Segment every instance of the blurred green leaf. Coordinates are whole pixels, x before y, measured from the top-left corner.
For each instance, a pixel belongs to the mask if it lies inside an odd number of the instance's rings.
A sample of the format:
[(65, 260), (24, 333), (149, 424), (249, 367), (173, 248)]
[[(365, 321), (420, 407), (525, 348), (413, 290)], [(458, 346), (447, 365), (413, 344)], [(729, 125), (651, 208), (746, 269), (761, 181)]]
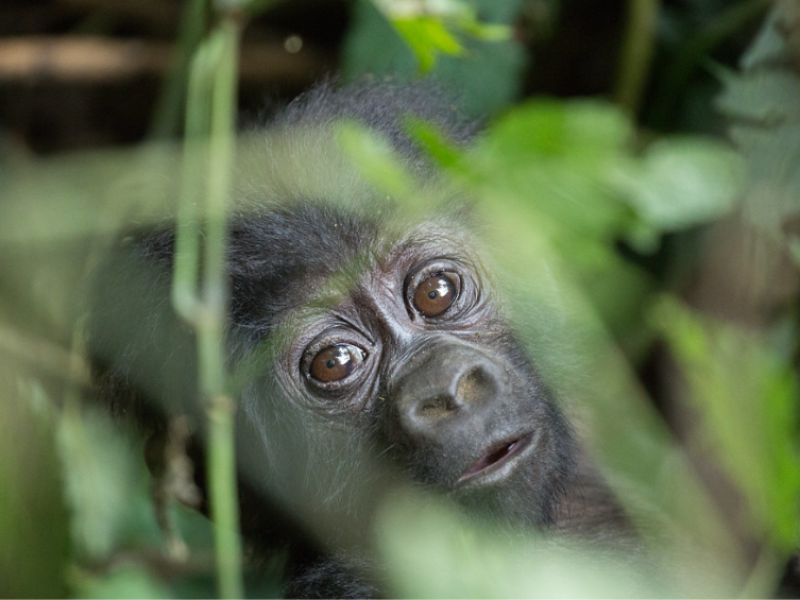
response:
[(103, 577), (95, 577), (85, 576), (77, 577), (77, 595), (84, 598), (95, 599), (109, 598), (124, 599), (144, 598), (163, 599), (174, 597), (168, 588), (157, 581), (143, 568), (134, 566), (126, 566), (115, 570)]
[(493, 195), (502, 194), (524, 215), (534, 220), (555, 238), (578, 238), (587, 241), (612, 238), (620, 232), (629, 218), (629, 209), (612, 197), (608, 179), (609, 170), (619, 159), (630, 130), (625, 118), (609, 106), (590, 102), (568, 104), (551, 101), (534, 101), (516, 108), (497, 120), (467, 154), (458, 174), (481, 187), (488, 201)]
[(646, 223), (663, 232), (675, 231), (711, 221), (723, 216), (732, 210), (744, 183), (745, 167), (739, 156), (719, 142), (694, 138), (672, 138), (657, 142), (649, 147), (635, 174), (629, 172), (622, 176), (619, 182), (637, 213)]
[(447, 29), (441, 22), (431, 18), (406, 18), (393, 20), (393, 24), (397, 30), (415, 52), (420, 63), (420, 69), (423, 73), (429, 71), (434, 65), (438, 54), (442, 53), (457, 56), (463, 54), (463, 48), (459, 42)]
[[(594, 240), (606, 243), (624, 236), (652, 245), (655, 233), (679, 230), (719, 218), (731, 210), (743, 184), (744, 170), (740, 157), (720, 142), (691, 138), (662, 140), (651, 145), (643, 156), (635, 156), (630, 147), (632, 129), (626, 117), (616, 107), (596, 102), (577, 102), (533, 101), (514, 109), (495, 121), (469, 151), (461, 152), (432, 128), (419, 124), (413, 126), (415, 135), (441, 165), (460, 177), (469, 190), (482, 190), (488, 198), (503, 194), (518, 210), (528, 213), (550, 231), (555, 239), (566, 237), (570, 245), (561, 249), (582, 261), (591, 259), (580, 248)], [(602, 250), (594, 246), (592, 252), (602, 256)]]
[[(717, 100), (718, 107), (731, 121), (731, 136), (746, 162), (749, 176), (744, 205), (744, 216), (765, 239), (782, 242), (800, 216), (800, 75), (794, 65), (795, 49), (791, 40), (797, 21), (797, 6), (795, 2), (780, 1), (775, 3), (756, 39), (742, 59), (743, 72), (726, 76), (724, 90)], [(789, 233), (789, 244), (796, 247), (796, 233)], [(800, 264), (797, 254), (791, 252), (796, 264)]]
[(149, 144), (133, 149), (118, 149), (45, 158), (12, 171), (0, 169), (0, 181), (3, 191), (3, 200), (0, 204), (0, 244), (25, 244), (78, 239), (115, 232), (121, 225), (135, 221), (142, 223), (160, 222), (174, 213), (178, 183), (174, 176), (181, 156), (175, 144)]
[(67, 497), (72, 513), (71, 525), (73, 540), (79, 553), (94, 559), (105, 558), (117, 546), (126, 527), (132, 500), (141, 489), (141, 466), (136, 463), (125, 440), (107, 419), (90, 411), (79, 413), (68, 411), (61, 420), (58, 433), (59, 448), (64, 470)]
[(67, 590), (64, 576), (69, 558), (69, 541), (68, 516), (62, 494), (58, 459), (53, 434), (53, 415), (43, 388), (34, 380), (15, 376), (8, 367), (15, 364), (0, 354), (0, 403), (2, 403), (0, 421), (0, 597), (63, 597)]
[(674, 301), (664, 300), (657, 307), (654, 315), (660, 329), (668, 341), (687, 379), (692, 402), (701, 412), (699, 443), (724, 466), (747, 500), (741, 518), (759, 539), (765, 535), (779, 549), (787, 554), (796, 550), (800, 532), (798, 513), (800, 509), (800, 449), (797, 444), (800, 425), (797, 409), (800, 391), (793, 369), (768, 351), (753, 335), (703, 319)]
[(644, 576), (645, 561), (628, 553), (595, 552), (563, 540), (557, 543), (538, 536), (509, 532), (485, 523), (477, 524), (443, 503), (406, 497), (399, 497), (382, 511), (377, 530), (379, 552), (390, 566), (389, 581), (395, 597), (428, 598), (503, 598), (654, 597), (671, 596), (676, 593)]
[(338, 133), (342, 149), (351, 157), (355, 159), (355, 165), (369, 182), (378, 188), (383, 190), (391, 196), (404, 197), (410, 197), (413, 187), (413, 183), (387, 140), (354, 123), (341, 123)]
[(727, 77), (725, 89), (718, 99), (718, 107), (731, 118), (744, 120), (752, 124), (756, 123), (766, 126), (778, 126), (788, 121), (800, 121), (800, 104), (797, 100), (800, 96), (800, 77), (790, 70), (763, 70), (745, 76), (735, 75)]
[(460, 0), (374, 0), (375, 4), (416, 54), (422, 73), (426, 72), (432, 68), (440, 54), (459, 56), (464, 53), (464, 49), (456, 36), (457, 33), (463, 33), (484, 41), (492, 42), (508, 39), (510, 35), (510, 29), (502, 25), (485, 25), (478, 20), (476, 11), (472, 5)]

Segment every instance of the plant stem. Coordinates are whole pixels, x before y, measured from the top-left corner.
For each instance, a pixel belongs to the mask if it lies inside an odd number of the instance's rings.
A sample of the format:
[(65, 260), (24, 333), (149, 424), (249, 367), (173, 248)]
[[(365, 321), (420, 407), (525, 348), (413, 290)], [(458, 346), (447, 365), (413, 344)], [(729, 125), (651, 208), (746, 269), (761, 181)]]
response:
[(614, 94), (614, 100), (631, 115), (635, 115), (638, 110), (649, 69), (654, 46), (656, 18), (660, 7), (660, 0), (628, 0), (628, 16), (625, 35), (620, 58), (620, 64)]
[[(191, 65), (186, 116), (186, 134), (182, 189), (178, 217), (172, 299), (177, 312), (197, 330), (199, 389), (208, 406), (207, 474), (211, 517), (215, 525), (215, 542), (219, 596), (225, 598), (243, 597), (235, 450), (235, 404), (228, 391), (229, 379), (225, 366), (223, 342), (228, 293), (225, 270), (226, 207), (230, 191), (235, 149), (235, 117), (237, 106), (238, 53), (240, 26), (234, 14), (224, 16), (213, 34), (199, 47)], [(202, 253), (202, 281), (198, 290), (201, 249)], [(199, 206), (197, 198), (204, 198)]]
[[(168, 138), (178, 134), (185, 88), (190, 71), (193, 56), (201, 42), (206, 31), (207, 24), (208, 0), (190, 0), (187, 4), (182, 18), (173, 67), (164, 82), (157, 101), (154, 118), (148, 136), (158, 139)], [(191, 100), (187, 105), (187, 111), (192, 105)]]
[(225, 16), (209, 43), (219, 43), (219, 54), (213, 79), (210, 129), (208, 191), (205, 208), (206, 218), (202, 291), (203, 303), (206, 311), (198, 329), (201, 392), (209, 401), (208, 477), (210, 488), (210, 508), (215, 527), (219, 595), (223, 598), (240, 598), (243, 594), (236, 471), (234, 426), (235, 405), (227, 390), (228, 384), (225, 368), (223, 338), (226, 309), (227, 285), (224, 266), (225, 258), (226, 206), (230, 190), (235, 148), (235, 117), (237, 106), (238, 50), (240, 29), (239, 24), (232, 16)]
[(178, 209), (172, 289), (172, 302), (177, 313), (190, 324), (197, 326), (200, 312), (200, 300), (197, 295), (199, 264), (200, 223), (201, 215), (196, 199), (202, 197), (205, 186), (204, 176), (208, 162), (206, 139), (209, 128), (209, 90), (212, 66), (209, 45), (201, 45), (192, 61), (188, 86), (184, 149), (182, 171), (181, 191)]

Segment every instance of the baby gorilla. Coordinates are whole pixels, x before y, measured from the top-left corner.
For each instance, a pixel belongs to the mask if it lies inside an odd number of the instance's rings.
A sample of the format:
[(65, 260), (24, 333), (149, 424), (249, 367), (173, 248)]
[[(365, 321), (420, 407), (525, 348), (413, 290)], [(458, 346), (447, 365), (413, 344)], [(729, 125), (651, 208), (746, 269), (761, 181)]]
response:
[[(488, 276), (477, 257), (465, 210), (454, 204), (411, 226), (394, 214), (392, 204), (360, 178), (335, 145), (337, 123), (352, 118), (386, 137), (414, 178), (425, 187), (434, 185), (438, 173), (402, 129), (407, 114), (434, 122), (457, 143), (467, 143), (476, 127), (460, 118), (431, 88), (382, 85), (354, 85), (340, 90), (325, 84), (291, 104), (258, 139), (266, 139), (261, 152), (244, 157), (257, 168), (243, 169), (236, 196), (241, 199), (230, 222), (226, 264), (230, 293), (226, 341), (239, 404), (237, 428), (243, 531), (262, 548), (289, 550), (288, 594), (295, 596), (360, 596), (380, 593), (357, 548), (367, 547), (372, 515), (387, 491), (411, 482), (448, 496), (470, 510), (506, 525), (587, 529), (618, 516), (618, 509), (577, 453), (571, 431), (499, 309)], [(101, 393), (116, 414), (127, 414), (158, 435), (172, 415), (188, 414), (201, 440), (204, 420), (196, 382), (195, 341), (192, 332), (174, 315), (169, 301), (174, 248), (174, 228), (166, 226), (130, 234), (117, 244), (99, 271), (88, 340)]]

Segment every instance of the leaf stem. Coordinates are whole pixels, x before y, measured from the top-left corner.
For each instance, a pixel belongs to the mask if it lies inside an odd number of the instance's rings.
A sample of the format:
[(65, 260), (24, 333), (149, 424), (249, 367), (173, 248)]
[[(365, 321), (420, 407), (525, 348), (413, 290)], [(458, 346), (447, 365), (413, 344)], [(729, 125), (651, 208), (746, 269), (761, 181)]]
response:
[(654, 48), (656, 19), (660, 8), (660, 0), (628, 0), (628, 16), (624, 40), (620, 57), (620, 64), (614, 94), (614, 101), (633, 116), (637, 113), (646, 81)]

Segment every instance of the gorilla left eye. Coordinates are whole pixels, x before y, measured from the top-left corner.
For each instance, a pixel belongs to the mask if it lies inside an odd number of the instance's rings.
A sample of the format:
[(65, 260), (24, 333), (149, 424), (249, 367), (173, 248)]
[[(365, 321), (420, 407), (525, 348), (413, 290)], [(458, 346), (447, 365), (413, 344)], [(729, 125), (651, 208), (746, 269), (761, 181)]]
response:
[(311, 361), (309, 373), (312, 378), (321, 383), (328, 383), (340, 381), (349, 376), (363, 361), (366, 353), (356, 345), (340, 343), (330, 346), (317, 353)]
[(448, 310), (458, 296), (460, 286), (458, 276), (452, 273), (440, 273), (429, 277), (420, 283), (413, 294), (413, 302), (417, 311), (425, 317), (438, 317)]

